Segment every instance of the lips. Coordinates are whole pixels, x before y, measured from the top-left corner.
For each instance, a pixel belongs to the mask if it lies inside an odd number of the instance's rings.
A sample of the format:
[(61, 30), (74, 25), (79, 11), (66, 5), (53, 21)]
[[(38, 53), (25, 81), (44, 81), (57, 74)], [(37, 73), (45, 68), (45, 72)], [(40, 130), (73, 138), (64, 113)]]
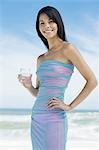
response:
[(42, 32), (46, 33), (49, 33), (53, 31), (54, 30), (47, 30)]

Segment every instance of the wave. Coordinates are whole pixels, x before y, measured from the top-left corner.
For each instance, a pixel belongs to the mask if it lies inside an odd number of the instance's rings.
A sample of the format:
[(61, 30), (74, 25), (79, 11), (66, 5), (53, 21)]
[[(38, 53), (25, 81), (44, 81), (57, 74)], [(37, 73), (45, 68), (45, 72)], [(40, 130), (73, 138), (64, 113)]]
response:
[[(98, 115), (99, 117), (99, 112), (84, 112), (86, 113), (78, 112), (69, 112), (68, 114), (67, 112), (68, 124), (68, 139), (76, 141), (87, 141), (85, 140), (92, 141), (98, 141), (99, 139), (99, 122)], [(16, 137), (20, 139), (21, 138), (25, 138), (30, 137), (30, 133), (31, 119), (31, 114), (25, 115), (20, 115), (12, 114), (14, 115), (2, 114), (4, 115), (0, 115), (0, 139), (2, 139), (2, 136), (5, 140), (9, 134), (9, 139), (16, 139)]]

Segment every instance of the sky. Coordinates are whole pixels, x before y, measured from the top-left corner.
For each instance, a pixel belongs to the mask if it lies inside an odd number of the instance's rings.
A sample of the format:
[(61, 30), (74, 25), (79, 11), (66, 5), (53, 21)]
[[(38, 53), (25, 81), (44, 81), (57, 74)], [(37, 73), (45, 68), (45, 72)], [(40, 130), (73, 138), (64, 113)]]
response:
[[(17, 79), (17, 76), (21, 67), (27, 68), (31, 68), (32, 74), (32, 83), (35, 88), (36, 74), (36, 61), (38, 56), (47, 51), (47, 50), (38, 36), (35, 28), (37, 13), (41, 8), (49, 5), (55, 7), (60, 13), (62, 17), (64, 23), (66, 34), (68, 41), (74, 44), (89, 65), (92, 70), (95, 74), (98, 80), (99, 74), (99, 40), (98, 42), (99, 36), (99, 11), (98, 13), (99, 8), (99, 4), (98, 0), (13, 0), (0, 0), (0, 59), (0, 108), (32, 108), (35, 102), (36, 98), (31, 95), (28, 90), (21, 85)], [(67, 89), (65, 91), (65, 103), (70, 103), (77, 95), (81, 90), (85, 83), (85, 79), (81, 75), (77, 69), (75, 68), (74, 72), (71, 79)], [(94, 109), (99, 110), (99, 87), (97, 86), (93, 91), (83, 102), (78, 105), (75, 109)]]

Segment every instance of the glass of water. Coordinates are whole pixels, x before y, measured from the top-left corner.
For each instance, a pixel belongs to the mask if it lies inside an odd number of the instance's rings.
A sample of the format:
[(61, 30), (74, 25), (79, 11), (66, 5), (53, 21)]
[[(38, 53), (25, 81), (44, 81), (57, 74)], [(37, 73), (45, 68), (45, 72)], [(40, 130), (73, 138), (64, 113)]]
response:
[(31, 69), (29, 68), (20, 68), (19, 73), (21, 75), (26, 77), (30, 77), (32, 74)]

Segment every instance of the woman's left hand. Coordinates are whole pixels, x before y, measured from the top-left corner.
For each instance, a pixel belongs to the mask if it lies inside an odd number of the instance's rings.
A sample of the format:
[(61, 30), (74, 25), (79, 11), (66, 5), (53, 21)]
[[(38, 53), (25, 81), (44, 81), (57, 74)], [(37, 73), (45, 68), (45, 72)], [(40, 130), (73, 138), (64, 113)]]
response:
[(48, 108), (52, 108), (51, 109), (55, 108), (59, 108), (65, 111), (71, 110), (72, 109), (71, 106), (66, 104), (61, 100), (59, 98), (53, 97), (53, 98), (49, 100), (48, 104)]

